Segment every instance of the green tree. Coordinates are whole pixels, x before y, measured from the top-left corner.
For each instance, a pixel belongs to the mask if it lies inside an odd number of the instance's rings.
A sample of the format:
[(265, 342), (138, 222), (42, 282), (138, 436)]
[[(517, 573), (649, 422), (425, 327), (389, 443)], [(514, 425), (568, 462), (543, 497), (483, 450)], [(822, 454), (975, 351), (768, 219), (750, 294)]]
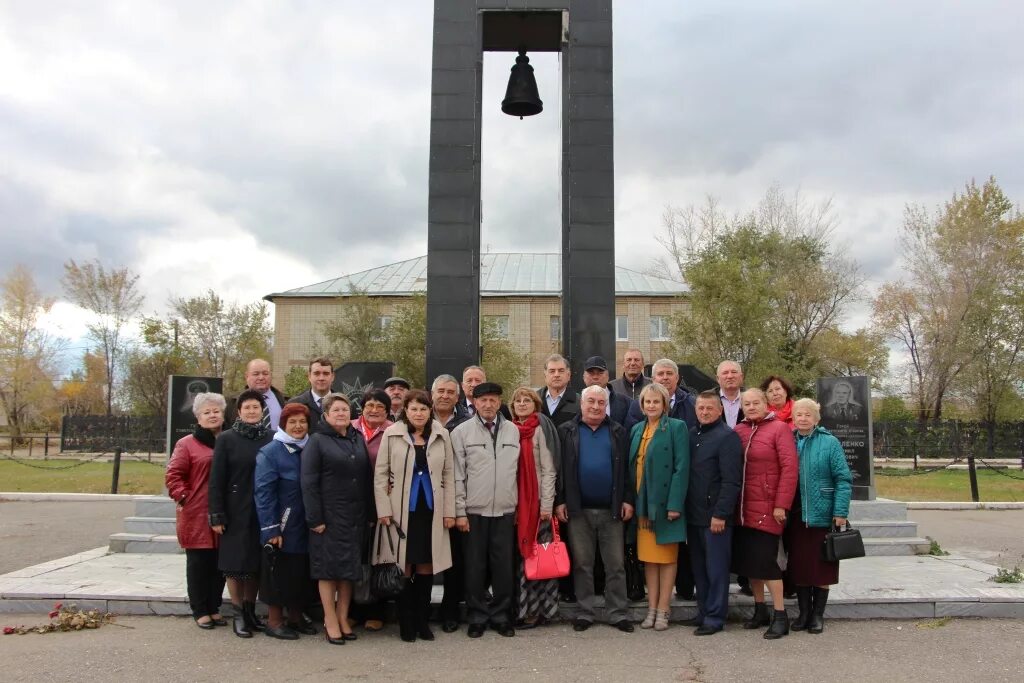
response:
[(384, 348), (387, 349), (389, 359), (395, 362), (396, 373), (405, 378), (415, 387), (427, 387), (425, 355), (426, 343), (426, 296), (421, 293), (413, 296), (411, 300), (399, 306), (396, 310), (391, 322), (384, 331)]
[(308, 370), (307, 366), (292, 366), (288, 371), (285, 377), (283, 390), (286, 395), (294, 397), (309, 388)]
[(127, 370), (124, 381), (124, 389), (129, 401), (131, 414), (140, 415), (152, 415), (163, 416), (167, 414), (169, 381), (169, 376), (188, 373), (188, 365), (186, 359), (173, 349), (157, 349), (134, 349), (127, 352), (126, 357)]
[(125, 328), (141, 308), (144, 299), (137, 286), (139, 276), (124, 268), (107, 270), (98, 260), (80, 265), (72, 259), (64, 264), (64, 277), (62, 281), (65, 294), (70, 301), (93, 314), (95, 319), (87, 325), (88, 335), (96, 344), (105, 364), (106, 383), (106, 414), (111, 416), (116, 382), (116, 370), (121, 366), (121, 356), (126, 346), (124, 335)]
[[(785, 374), (801, 393), (810, 393), (817, 377), (847, 365), (840, 353), (840, 321), (863, 281), (858, 264), (844, 257), (831, 240), (835, 225), (830, 203), (807, 204), (797, 192), (789, 197), (773, 186), (754, 210), (730, 219), (710, 197), (704, 206), (666, 210), (660, 241), (668, 254), (655, 268), (656, 273), (684, 280), (689, 288), (689, 309), (673, 318), (672, 354), (705, 369), (714, 369), (722, 359), (739, 361), (751, 380), (773, 373)], [(878, 356), (876, 348), (865, 353), (873, 358)]]
[(506, 390), (506, 400), (510, 399), (512, 390), (526, 381), (526, 373), (528, 366), (528, 354), (519, 350), (510, 340), (500, 335), (497, 320), (482, 318), (480, 337), (483, 352), (481, 362), (486, 371), (488, 381), (498, 383)]
[(43, 296), (36, 286), (30, 273), (24, 266), (18, 266), (0, 283), (0, 407), (6, 416), (12, 438), (19, 441), (24, 430), (44, 421), (47, 410), (56, 401), (53, 381), (57, 374), (57, 361), (65, 346), (64, 341), (53, 337), (39, 327), (39, 316), (50, 311), (54, 300)]
[(929, 419), (940, 420), (947, 397), (960, 395), (978, 407), (979, 418), (993, 425), (1009, 391), (1019, 385), (1024, 362), (1021, 350), (1024, 315), (1024, 220), (993, 178), (979, 186), (973, 181), (935, 212), (913, 206), (908, 207), (900, 239), (907, 279), (883, 286), (873, 303), (875, 326), (901, 347), (908, 359), (909, 384), (921, 424)]
[(339, 364), (346, 362), (392, 360), (386, 356), (388, 351), (383, 345), (385, 331), (381, 323), (382, 315), (382, 307), (379, 300), (371, 297), (364, 291), (351, 287), (348, 296), (339, 297), (338, 301), (340, 313), (336, 319), (323, 321), (320, 326), (327, 345), (327, 354)]
[(898, 396), (886, 395), (878, 402), (878, 406), (875, 418), (878, 421), (901, 421), (913, 419), (914, 415), (907, 407), (903, 399)]

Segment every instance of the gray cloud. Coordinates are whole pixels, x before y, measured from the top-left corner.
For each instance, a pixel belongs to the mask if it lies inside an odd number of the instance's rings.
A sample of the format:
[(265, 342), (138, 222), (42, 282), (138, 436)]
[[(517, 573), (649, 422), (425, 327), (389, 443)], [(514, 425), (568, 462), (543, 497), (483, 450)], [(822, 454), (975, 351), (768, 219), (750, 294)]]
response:
[[(0, 9), (0, 64), (0, 211), (10, 246), (0, 252), (0, 269), (25, 261), (50, 283), (65, 259), (98, 257), (143, 269), (151, 306), (183, 288), (217, 286), (243, 299), (421, 254), (425, 251), (431, 12), (429, 2), (343, 3), (323, 1), (298, 4), (98, 3), (85, 12), (78, 3), (10, 3)], [(808, 199), (835, 198), (841, 238), (876, 283), (899, 274), (894, 238), (906, 202), (938, 205), (971, 178), (995, 174), (1011, 198), (1024, 196), (1023, 54), (1017, 46), (1024, 9), (1001, 2), (871, 2), (841, 5), (806, 2), (688, 2), (646, 0), (615, 5), (617, 258), (624, 265), (642, 269), (658, 249), (653, 239), (664, 205), (692, 203), (713, 192), (733, 211), (751, 207), (771, 183), (800, 189)], [(511, 60), (489, 55), (485, 61), (483, 243), (493, 250), (558, 250), (558, 60), (533, 58), (547, 111), (532, 121), (511, 120), (497, 112)], [(188, 271), (208, 274), (167, 283), (173, 244), (196, 245)], [(224, 265), (234, 246), (275, 276), (248, 276)]]

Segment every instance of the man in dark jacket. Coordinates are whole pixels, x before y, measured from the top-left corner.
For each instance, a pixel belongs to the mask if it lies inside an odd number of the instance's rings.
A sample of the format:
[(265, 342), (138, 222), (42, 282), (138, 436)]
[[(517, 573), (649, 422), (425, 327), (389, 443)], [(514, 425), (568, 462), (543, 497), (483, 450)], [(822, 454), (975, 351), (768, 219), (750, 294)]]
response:
[(568, 386), (571, 375), (568, 361), (562, 356), (558, 354), (552, 354), (545, 360), (545, 387), (537, 391), (541, 399), (542, 413), (549, 417), (557, 427), (579, 415), (580, 409), (579, 401), (575, 391)]
[(643, 375), (644, 361), (641, 351), (637, 349), (628, 349), (624, 355), (622, 376), (610, 382), (612, 390), (629, 398), (634, 401), (639, 399), (639, 394), (644, 387), (652, 383), (652, 378)]
[(573, 574), (579, 608), (573, 626), (576, 631), (587, 630), (595, 620), (594, 571), (595, 555), (599, 552), (604, 562), (606, 578), (604, 595), (607, 621), (625, 633), (635, 630), (629, 618), (624, 562), (624, 526), (633, 516), (635, 494), (628, 475), (629, 443), (624, 428), (606, 415), (607, 395), (604, 389), (592, 385), (581, 392), (581, 414), (560, 426), (561, 452), (555, 512), (561, 522), (571, 521), (569, 534), (573, 552)]
[[(272, 434), (277, 431), (281, 409), (286, 404), (287, 398), (282, 392), (272, 385), (272, 375), (270, 363), (265, 360), (256, 358), (247, 363), (245, 375), (246, 388), (259, 392), (264, 397), (263, 425)], [(229, 428), (237, 418), (234, 399), (227, 399), (228, 407), (225, 417), (225, 428)]]
[(690, 474), (686, 500), (687, 540), (696, 587), (698, 610), (695, 635), (711, 635), (723, 629), (728, 610), (729, 575), (733, 526), (737, 501), (743, 482), (742, 441), (723, 419), (723, 407), (717, 390), (701, 392), (696, 401), (696, 411), (699, 425), (691, 430), (691, 451)]
[(628, 435), (630, 430), (635, 423), (629, 415), (633, 402), (628, 396), (615, 392), (609, 384), (609, 373), (605, 359), (599, 356), (594, 356), (587, 359), (584, 366), (584, 386), (600, 386), (608, 391), (608, 404), (606, 412), (611, 419), (624, 427)]
[(322, 400), (330, 393), (334, 378), (333, 365), (331, 359), (324, 357), (319, 357), (310, 361), (308, 368), (308, 379), (311, 387), (291, 399), (287, 403), (298, 403), (306, 406), (310, 412), (310, 420), (309, 425), (311, 433), (316, 425), (320, 423), (323, 415)]
[[(652, 368), (654, 376), (654, 381), (665, 387), (669, 394), (670, 400), (670, 407), (668, 415), (686, 422), (688, 428), (694, 428), (697, 424), (693, 392), (681, 381), (677, 364), (669, 359), (660, 359), (655, 362)], [(630, 410), (629, 420), (634, 424), (646, 419), (641, 410), (639, 402), (634, 402)]]

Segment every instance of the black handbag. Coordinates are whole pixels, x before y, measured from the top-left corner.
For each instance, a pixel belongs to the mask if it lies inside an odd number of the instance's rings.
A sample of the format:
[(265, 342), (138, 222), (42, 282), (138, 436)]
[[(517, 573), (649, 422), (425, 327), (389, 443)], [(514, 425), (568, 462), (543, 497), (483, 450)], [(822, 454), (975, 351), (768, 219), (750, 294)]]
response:
[(844, 531), (834, 526), (826, 535), (822, 545), (821, 555), (823, 560), (829, 562), (836, 562), (841, 560), (862, 557), (866, 555), (864, 544), (860, 531), (854, 528), (848, 522)]
[(386, 535), (390, 550), (396, 561), (388, 562), (373, 566), (370, 578), (370, 592), (380, 600), (387, 600), (397, 598), (402, 591), (407, 580), (403, 569), (397, 563), (397, 555), (391, 535), (391, 528), (395, 529), (401, 541), (407, 537), (398, 524), (394, 523), (388, 526), (378, 525), (377, 555), (380, 556), (381, 544), (381, 537)]

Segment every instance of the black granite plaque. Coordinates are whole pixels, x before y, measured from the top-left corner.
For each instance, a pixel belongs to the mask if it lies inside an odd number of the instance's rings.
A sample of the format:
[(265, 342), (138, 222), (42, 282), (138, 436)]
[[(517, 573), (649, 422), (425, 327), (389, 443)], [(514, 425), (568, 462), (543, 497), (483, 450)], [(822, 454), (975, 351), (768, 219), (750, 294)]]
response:
[(830, 431), (842, 444), (853, 478), (853, 500), (875, 500), (870, 383), (870, 379), (864, 376), (820, 378), (817, 383), (817, 394), (821, 409), (821, 425)]
[(223, 393), (223, 379), (218, 377), (172, 376), (169, 377), (169, 394), (167, 424), (167, 451), (168, 458), (173, 451), (174, 446), (178, 440), (194, 431), (196, 424), (196, 420), (192, 410), (194, 397), (200, 393)]

